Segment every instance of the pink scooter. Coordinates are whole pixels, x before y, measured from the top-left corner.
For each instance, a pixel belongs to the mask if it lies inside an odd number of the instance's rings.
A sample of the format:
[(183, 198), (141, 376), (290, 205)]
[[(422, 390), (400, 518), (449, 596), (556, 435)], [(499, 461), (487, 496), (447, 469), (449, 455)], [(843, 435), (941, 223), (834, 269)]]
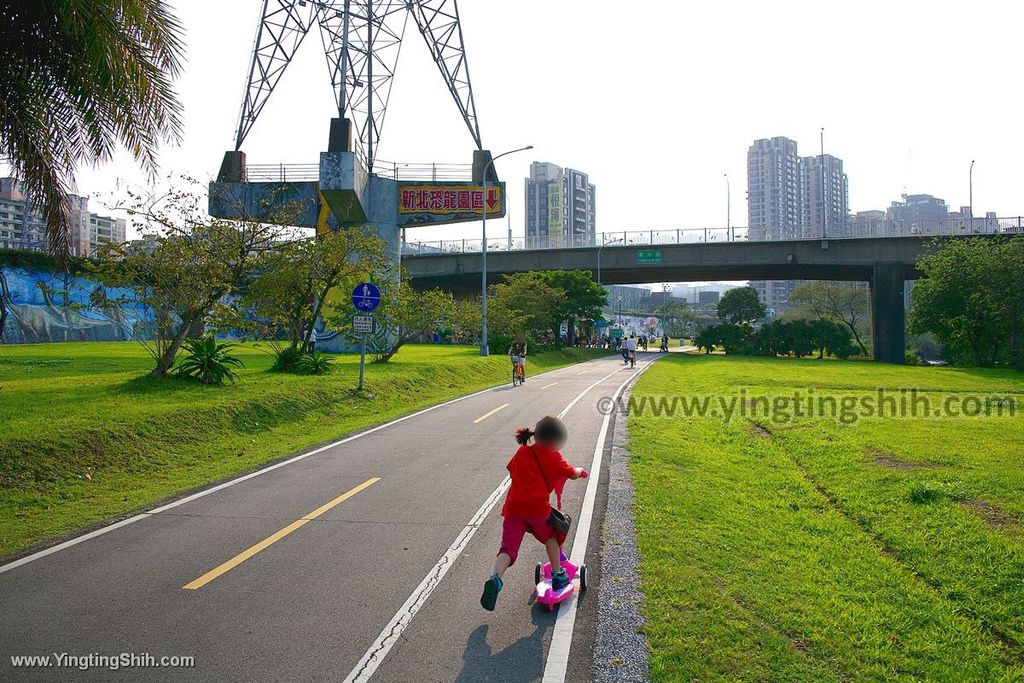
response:
[[(575, 581), (578, 577), (580, 591), (587, 590), (587, 568), (585, 564), (577, 565), (569, 561), (564, 552), (560, 552), (561, 566), (565, 569), (570, 581), (565, 587), (558, 591), (553, 590), (551, 578), (552, 570), (550, 562), (536, 564), (535, 569), (536, 598), (538, 603), (544, 604), (550, 612), (560, 603), (575, 592)], [(561, 510), (561, 497), (566, 479), (562, 478), (556, 485), (555, 489), (558, 509)]]

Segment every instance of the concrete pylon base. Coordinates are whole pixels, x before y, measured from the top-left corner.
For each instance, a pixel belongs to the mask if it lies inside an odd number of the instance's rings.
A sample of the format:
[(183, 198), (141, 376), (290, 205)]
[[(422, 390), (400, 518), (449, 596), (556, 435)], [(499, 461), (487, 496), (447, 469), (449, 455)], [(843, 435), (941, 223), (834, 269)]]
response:
[(873, 353), (875, 361), (900, 364), (905, 363), (905, 345), (904, 267), (899, 263), (875, 263), (870, 283), (872, 324), (872, 345)]

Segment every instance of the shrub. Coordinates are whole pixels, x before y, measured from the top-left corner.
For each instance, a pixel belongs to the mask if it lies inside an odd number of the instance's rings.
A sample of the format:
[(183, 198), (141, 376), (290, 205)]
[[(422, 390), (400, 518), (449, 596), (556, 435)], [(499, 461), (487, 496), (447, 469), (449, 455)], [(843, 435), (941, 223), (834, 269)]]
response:
[(276, 358), (271, 367), (272, 370), (277, 371), (288, 372), (293, 371), (296, 363), (305, 354), (297, 347), (293, 347), (289, 346), (284, 348), (277, 352)]
[(320, 375), (330, 372), (333, 368), (334, 357), (329, 355), (318, 352), (302, 354), (295, 360), (293, 368), (296, 373)]
[(179, 377), (196, 379), (206, 385), (222, 385), (225, 379), (234, 382), (236, 377), (233, 367), (242, 367), (243, 363), (238, 357), (231, 355), (228, 351), (238, 345), (230, 342), (224, 342), (218, 343), (212, 335), (202, 339), (194, 339), (186, 340), (182, 345), (188, 354), (180, 360), (176, 368), (176, 373)]

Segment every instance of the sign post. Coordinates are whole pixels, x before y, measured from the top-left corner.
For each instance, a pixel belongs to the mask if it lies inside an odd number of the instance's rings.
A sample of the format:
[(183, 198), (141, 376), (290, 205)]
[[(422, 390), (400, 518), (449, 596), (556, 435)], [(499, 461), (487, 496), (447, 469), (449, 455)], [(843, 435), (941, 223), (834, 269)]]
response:
[(356, 309), (365, 314), (353, 316), (353, 331), (361, 335), (361, 350), (359, 372), (358, 390), (362, 391), (364, 387), (365, 356), (367, 336), (373, 332), (374, 324), (374, 317), (371, 313), (379, 306), (381, 297), (379, 289), (371, 283), (365, 282), (356, 286), (352, 293), (352, 300)]

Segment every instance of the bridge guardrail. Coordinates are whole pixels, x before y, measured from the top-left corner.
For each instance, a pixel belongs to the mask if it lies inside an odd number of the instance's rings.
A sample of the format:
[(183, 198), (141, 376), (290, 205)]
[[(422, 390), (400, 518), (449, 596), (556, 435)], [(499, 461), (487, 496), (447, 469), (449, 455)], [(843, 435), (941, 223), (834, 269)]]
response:
[[(665, 245), (762, 241), (781, 241), (777, 239), (759, 238), (759, 231), (743, 227), (709, 227), (653, 230), (603, 232), (596, 235), (538, 236), (488, 239), (487, 252), (577, 248), (653, 246)], [(875, 226), (874, 234), (853, 234), (848, 227), (835, 234), (827, 235), (828, 240), (871, 238), (954, 236), (1005, 234), (1024, 234), (1024, 217), (984, 218), (921, 222), (888, 221)], [(480, 253), (482, 244), (481, 238), (406, 242), (402, 246), (402, 254), (410, 256), (442, 255), (456, 253)], [(820, 225), (815, 227), (785, 231), (793, 235), (781, 239), (820, 239)]]
[[(372, 173), (380, 177), (401, 181), (455, 181), (472, 182), (472, 164), (430, 163), (410, 163), (379, 161), (374, 162)], [(319, 165), (310, 163), (298, 164), (285, 164), (248, 164), (245, 170), (245, 180), (252, 182), (298, 182), (319, 180)]]

